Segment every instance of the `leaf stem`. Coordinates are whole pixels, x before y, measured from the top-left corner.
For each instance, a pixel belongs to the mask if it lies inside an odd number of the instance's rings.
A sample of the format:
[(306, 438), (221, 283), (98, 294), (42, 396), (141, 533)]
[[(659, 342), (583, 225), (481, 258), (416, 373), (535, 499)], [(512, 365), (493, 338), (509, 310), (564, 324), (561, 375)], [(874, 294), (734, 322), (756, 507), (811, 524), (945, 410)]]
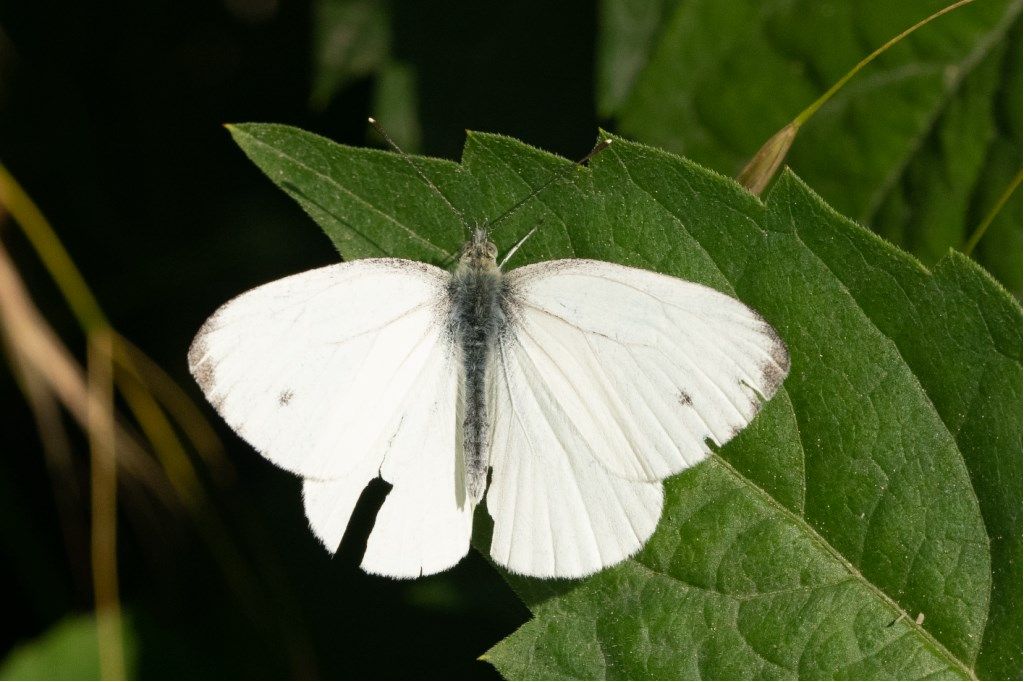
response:
[(1022, 182), (1022, 171), (1020, 169), (1007, 186), (999, 198), (963, 246), (962, 251), (965, 255), (970, 256), (974, 249), (983, 237), (992, 223), (1018, 187), (1020, 187)]

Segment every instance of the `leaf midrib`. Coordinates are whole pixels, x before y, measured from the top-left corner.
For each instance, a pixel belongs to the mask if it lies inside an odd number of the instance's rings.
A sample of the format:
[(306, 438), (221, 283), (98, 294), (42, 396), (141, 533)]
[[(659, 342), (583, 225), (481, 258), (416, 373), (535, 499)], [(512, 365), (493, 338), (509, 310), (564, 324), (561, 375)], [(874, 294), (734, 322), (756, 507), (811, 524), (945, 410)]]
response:
[[(739, 471), (719, 454), (715, 452), (714, 459), (739, 482), (759, 496), (770, 506), (785, 516), (799, 528), (816, 544), (843, 566), (850, 575), (869, 589), (881, 602), (895, 611), (899, 616), (907, 619), (911, 627), (923, 639), (934, 646), (940, 654), (951, 662), (951, 667), (961, 671), (969, 679), (978, 679), (972, 668), (960, 660), (919, 623), (897, 602), (879, 587), (865, 577), (862, 572), (834, 547), (803, 517), (797, 514), (777, 500), (760, 486)], [(799, 437), (801, 431), (797, 429)]]
[(777, 593), (784, 593), (832, 587), (854, 580), (866, 587), (878, 601), (896, 613), (898, 620), (905, 620), (908, 625), (908, 634), (915, 634), (933, 647), (938, 654), (948, 662), (950, 668), (958, 671), (965, 677), (972, 680), (978, 679), (974, 671), (954, 655), (899, 604), (880, 588), (869, 580), (840, 552), (835, 548), (804, 518), (785, 506), (759, 485), (744, 475), (718, 453), (714, 453), (707, 464), (712, 462), (721, 467), (741, 486), (761, 498), (764, 504), (789, 520), (815, 544), (845, 569), (847, 575), (840, 579), (817, 585), (738, 595), (725, 593), (690, 583), (670, 573), (645, 563), (637, 556), (629, 558), (627, 562), (647, 572), (667, 579), (686, 588), (741, 602)]
[[(973, 498), (983, 525), (987, 530), (984, 539), (987, 554), (991, 558), (991, 543), (984, 517), (981, 513), (982, 506), (963, 453), (955, 436), (934, 404), (930, 395), (921, 384), (919, 379), (904, 356), (898, 344), (877, 326), (872, 318), (848, 288), (845, 283), (819, 255), (804, 242), (800, 235), (791, 212), (790, 215), (791, 233), (804, 250), (828, 271), (864, 318), (870, 322), (871, 326), (888, 345), (907, 369), (909, 375), (949, 436), (951, 444), (955, 447)], [(977, 679), (973, 666), (961, 661), (956, 657), (929, 632), (916, 623), (916, 619), (911, 619), (915, 626), (961, 667), (965, 670), (971, 679)], [(983, 634), (987, 628), (990, 612), (992, 588), (990, 567), (990, 584), (985, 596), (985, 622), (981, 628)], [(901, 614), (909, 618), (909, 614), (885, 592), (876, 587), (877, 591), (898, 608)], [(837, 555), (854, 570), (853, 564), (847, 561), (843, 555), (836, 550)], [(928, 276), (935, 276), (922, 264), (922, 268)], [(867, 232), (877, 239), (882, 240), (874, 232)], [(875, 588), (874, 584), (865, 579), (865, 583)], [(798, 434), (802, 440), (802, 433), (798, 428)]]

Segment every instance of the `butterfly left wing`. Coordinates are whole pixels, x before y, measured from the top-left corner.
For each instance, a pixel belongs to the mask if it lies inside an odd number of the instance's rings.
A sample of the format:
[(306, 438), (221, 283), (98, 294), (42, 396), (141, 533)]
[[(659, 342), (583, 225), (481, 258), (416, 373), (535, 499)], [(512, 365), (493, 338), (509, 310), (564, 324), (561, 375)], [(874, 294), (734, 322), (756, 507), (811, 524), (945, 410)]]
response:
[(789, 373), (789, 353), (775, 330), (756, 312), (737, 299), (703, 285), (649, 271), (598, 261), (580, 259), (543, 262), (514, 270), (507, 275), (511, 317), (506, 352), (519, 355), (523, 366), (537, 373), (534, 383), (543, 384), (557, 400), (557, 413), (574, 426), (584, 448), (615, 475), (638, 481), (659, 481), (703, 460), (711, 453), (709, 442), (721, 446), (747, 426)]
[(516, 572), (540, 576), (580, 577), (614, 563), (638, 550), (653, 531), (661, 510), (661, 480), (705, 459), (710, 453), (709, 441), (721, 445), (747, 425), (780, 385), (789, 368), (788, 354), (777, 333), (755, 312), (734, 298), (700, 285), (651, 272), (597, 261), (547, 261), (508, 273), (508, 320), (494, 368), (494, 420), (490, 461), (493, 476), (486, 506), (495, 523), (491, 552), (494, 559)]
[(412, 577), (449, 568), (468, 552), (472, 512), (456, 472), (459, 444), (457, 415), (458, 372), (456, 355), (446, 328), (448, 273), (425, 264), (394, 259), (364, 259), (305, 272), (258, 287), (225, 304), (203, 325), (189, 352), (189, 367), (209, 399), (230, 426), (270, 461), (307, 479), (304, 487), (306, 512), (315, 533), (331, 551), (335, 551), (363, 488), (379, 474), (393, 486), (379, 512), (362, 564), (367, 571), (401, 577)]

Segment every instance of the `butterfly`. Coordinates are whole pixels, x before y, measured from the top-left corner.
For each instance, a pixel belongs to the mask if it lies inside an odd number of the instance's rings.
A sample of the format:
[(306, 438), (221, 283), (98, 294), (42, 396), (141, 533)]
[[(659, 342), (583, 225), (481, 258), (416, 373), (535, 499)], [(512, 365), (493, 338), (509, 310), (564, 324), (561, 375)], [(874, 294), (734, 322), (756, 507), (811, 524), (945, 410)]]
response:
[(490, 557), (512, 572), (528, 576), (574, 578), (590, 575), (639, 551), (653, 533), (663, 510), (663, 480), (697, 464), (747, 426), (788, 375), (790, 362), (786, 346), (772, 326), (741, 301), (706, 286), (654, 272), (596, 260), (570, 259), (541, 262), (505, 271), (486, 229), (475, 229), (462, 248), (453, 272), (422, 262), (391, 258), (364, 258), (307, 271), (260, 286), (226, 303), (203, 324), (188, 351), (189, 368), (206, 396), (230, 426), (272, 463), (303, 478), (303, 505), (312, 531), (330, 552), (337, 551), (361, 492), (375, 477), (392, 485), (376, 516), (360, 566), (369, 573), (406, 579), (436, 573), (456, 565), (469, 551), (475, 507), (483, 502), (493, 522)]

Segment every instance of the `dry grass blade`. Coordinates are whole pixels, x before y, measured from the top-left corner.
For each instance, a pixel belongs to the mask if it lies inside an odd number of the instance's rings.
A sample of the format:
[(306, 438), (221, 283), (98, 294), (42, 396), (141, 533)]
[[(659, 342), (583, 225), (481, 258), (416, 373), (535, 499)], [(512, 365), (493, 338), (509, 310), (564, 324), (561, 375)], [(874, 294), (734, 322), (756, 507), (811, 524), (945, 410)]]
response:
[(741, 171), (737, 177), (737, 181), (752, 194), (759, 195), (767, 186), (776, 173), (783, 162), (795, 138), (798, 128), (794, 123), (790, 123), (769, 139)]
[[(113, 347), (115, 370), (126, 374), (142, 388), (153, 395), (183, 433), (219, 484), (230, 485), (235, 481), (234, 468), (224, 454), (223, 446), (218, 436), (202, 412), (179, 385), (155, 362), (129, 340), (115, 333)], [(120, 385), (124, 378), (120, 374), (118, 380)]]
[(89, 593), (87, 565), (88, 552), (84, 540), (86, 533), (83, 516), (81, 486), (77, 476), (71, 444), (61, 412), (59, 403), (39, 373), (24, 359), (5, 333), (3, 337), (5, 349), (12, 372), (32, 412), (40, 439), (56, 505), (66, 552), (76, 592), (84, 598)]
[(112, 340), (110, 334), (99, 331), (90, 335), (87, 356), (87, 383), (89, 399), (87, 413), (87, 430), (90, 450), (91, 552), (100, 671), (102, 679), (123, 679), (125, 675), (122, 617), (119, 593), (117, 551), (117, 476), (112, 353)]
[[(41, 383), (59, 404), (64, 407), (83, 430), (87, 430), (90, 398), (84, 370), (45, 321), (30, 299), (26, 289), (6, 249), (0, 243), (0, 318), (8, 344), (12, 348), (11, 361), (18, 362), (35, 374)], [(175, 502), (158, 467), (145, 453), (145, 449), (125, 428), (118, 426), (115, 432), (118, 463), (129, 477), (143, 485), (167, 506), (173, 507)]]
[[(308, 644), (295, 617), (281, 623), (266, 619), (257, 605), (268, 600), (270, 592), (286, 608), (285, 587), (277, 575), (262, 585), (209, 496), (177, 427), (222, 484), (233, 480), (233, 473), (212, 428), (182, 389), (152, 360), (114, 330), (75, 265), (40, 210), (10, 174), (0, 164), (0, 211), (6, 208), (27, 237), (67, 301), (88, 340), (93, 383), (87, 385), (86, 373), (36, 309), (9, 255), (0, 243), (0, 320), (7, 334), (11, 361), (38, 374), (41, 385), (65, 408), (89, 436), (94, 458), (94, 502), (110, 521), (96, 489), (109, 493), (111, 481), (102, 468), (104, 453), (116, 453), (117, 466), (133, 480), (141, 480), (172, 509), (186, 509), (243, 610), (276, 637), (282, 637), (297, 671), (310, 671), (311, 659)], [(116, 565), (110, 565), (110, 538), (102, 536), (104, 527), (96, 527), (93, 559), (105, 581), (95, 583), (97, 618), (104, 619), (100, 604), (110, 603), (116, 594)], [(142, 445), (113, 413), (113, 396), (98, 390), (107, 370), (110, 378), (145, 437), (147, 446)], [(117, 674), (116, 651), (107, 651), (105, 675)], [(114, 616), (100, 626), (104, 636), (115, 636)], [(98, 419), (107, 409), (110, 418)], [(272, 563), (264, 552), (263, 564)]]

